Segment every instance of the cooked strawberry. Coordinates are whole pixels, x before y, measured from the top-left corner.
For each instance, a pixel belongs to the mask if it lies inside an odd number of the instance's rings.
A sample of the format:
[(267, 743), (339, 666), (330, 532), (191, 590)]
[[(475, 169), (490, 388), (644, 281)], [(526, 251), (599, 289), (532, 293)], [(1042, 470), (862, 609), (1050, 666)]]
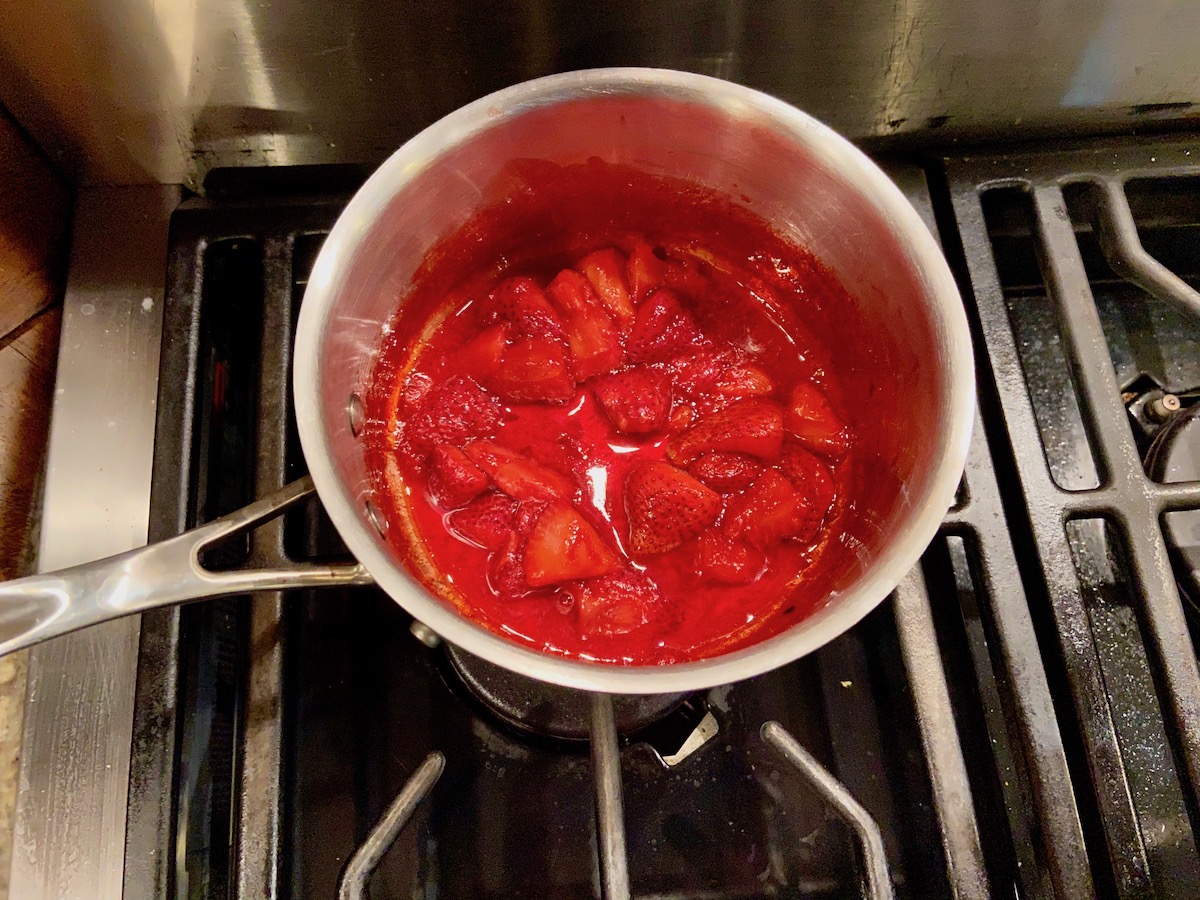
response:
[(663, 285), (667, 274), (665, 262), (658, 257), (648, 243), (643, 240), (636, 243), (627, 262), (627, 277), (630, 293), (634, 301), (639, 303), (653, 291)]
[(789, 441), (785, 443), (778, 466), (781, 473), (785, 475), (809, 505), (819, 512), (822, 517), (826, 514), (834, 502), (836, 491), (832, 477), (824, 463), (814, 455), (802, 447)]
[(464, 448), (467, 456), (489, 475), (500, 490), (517, 500), (569, 500), (575, 492), (574, 482), (567, 476), (537, 463), (525, 456), (489, 441), (478, 441)]
[(528, 536), (549, 501), (538, 499), (527, 499), (519, 502), (514, 518), (514, 530), (523, 537)]
[(400, 392), (400, 404), (402, 408), (411, 408), (417, 406), (433, 385), (433, 380), (428, 374), (421, 372), (413, 372), (405, 381)]
[(740, 453), (721, 451), (711, 451), (702, 454), (687, 466), (687, 471), (706, 485), (722, 493), (730, 493), (744, 490), (752, 484), (762, 470), (761, 464), (752, 457)]
[(506, 279), (499, 284), (482, 304), (484, 322), (510, 323), (517, 333), (529, 337), (545, 337), (564, 338), (564, 332), (560, 319), (541, 287), (531, 278), (522, 276)]
[(587, 278), (573, 269), (564, 269), (551, 281), (546, 290), (551, 301), (565, 317), (590, 308), (601, 308), (601, 303)]
[(436, 445), (441, 443), (462, 446), (470, 439), (493, 435), (502, 423), (502, 408), (496, 399), (467, 376), (455, 376), (427, 390), (412, 415), (408, 417), (403, 429), (404, 436), (412, 447), (421, 454), (427, 453)]
[(664, 611), (660, 595), (654, 582), (644, 574), (631, 569), (623, 569), (612, 574), (567, 586), (567, 591), (575, 601), (580, 632), (585, 635), (623, 635), (661, 618)]
[(627, 350), (630, 361), (637, 363), (663, 362), (695, 345), (701, 338), (693, 317), (681, 305), (676, 295), (669, 290), (661, 289), (650, 294), (638, 309), (627, 344)]
[(775, 384), (769, 375), (760, 367), (752, 363), (742, 362), (732, 366), (719, 376), (716, 382), (716, 390), (723, 394), (739, 398), (768, 395), (774, 390)]
[(490, 479), (461, 449), (448, 444), (439, 444), (434, 447), (430, 459), (429, 487), (438, 503), (444, 508), (454, 508), (465, 504), (488, 487)]
[(607, 248), (592, 253), (580, 260), (578, 267), (588, 280), (608, 312), (622, 325), (629, 323), (634, 317), (634, 310), (624, 276), (625, 261), (615, 249)]
[(785, 428), (810, 450), (835, 459), (840, 459), (849, 448), (850, 436), (847, 426), (833, 410), (825, 394), (812, 383), (800, 383), (793, 389), (785, 411), (784, 422)]
[(629, 522), (631, 552), (638, 555), (658, 554), (671, 549), (698, 534), (715, 521), (721, 513), (721, 496), (685, 472), (665, 462), (653, 461), (644, 463), (631, 470), (625, 480), (624, 503)]
[(523, 337), (514, 341), (506, 350), (499, 367), (487, 383), (502, 398), (510, 402), (533, 402), (538, 401), (563, 402), (573, 397), (575, 385), (569, 369), (568, 351), (561, 341), (543, 337), (539, 338)]
[(762, 551), (739, 540), (732, 540), (718, 529), (712, 529), (703, 533), (697, 540), (696, 566), (701, 577), (728, 584), (746, 584), (755, 580), (761, 573), (767, 559)]
[(810, 506), (793, 486), (790, 481), (774, 469), (767, 469), (745, 493), (731, 497), (728, 503), (723, 528), (730, 537), (739, 538), (756, 547), (764, 548), (776, 545), (785, 538), (811, 539), (819, 528), (823, 511)]
[(611, 371), (620, 365), (623, 357), (623, 350), (617, 328), (608, 314), (598, 307), (585, 307), (568, 317), (565, 325), (575, 378), (580, 381)]
[(694, 259), (686, 258), (681, 260), (673, 259), (666, 263), (664, 282), (665, 286), (687, 296), (698, 296), (704, 294), (710, 285), (707, 277), (700, 272), (698, 264)]
[(670, 378), (663, 373), (643, 368), (634, 368), (598, 379), (592, 386), (597, 399), (618, 432), (629, 434), (644, 434), (661, 428), (666, 422), (671, 404)]
[(524, 557), (525, 581), (532, 587), (536, 587), (605, 575), (615, 571), (619, 564), (618, 557), (605, 543), (593, 526), (570, 504), (558, 501), (547, 504), (535, 523), (525, 544)]
[(677, 392), (692, 399), (703, 400), (710, 394), (717, 391), (717, 384), (731, 366), (736, 365), (736, 355), (732, 350), (702, 347), (689, 350), (685, 355), (679, 356), (669, 362), (667, 368), (672, 373)]
[(473, 543), (490, 550), (498, 550), (503, 547), (509, 536), (517, 532), (515, 518), (518, 504), (509, 497), (496, 492), (490, 492), (477, 497), (464, 507), (447, 514), (446, 522), (457, 535)]
[(681, 404), (674, 407), (669, 414), (668, 423), (668, 431), (673, 434), (683, 433), (691, 423), (694, 417), (694, 411), (691, 407), (684, 404)]
[(687, 462), (706, 451), (729, 451), (743, 453), (770, 461), (779, 455), (783, 442), (782, 412), (777, 404), (759, 399), (745, 399), (704, 417), (669, 446), (668, 455), (675, 460)]
[(457, 354), (459, 369), (486, 383), (498, 370), (506, 348), (510, 327), (506, 324), (497, 324), (486, 328), (464, 346)]
[(502, 546), (491, 554), (488, 561), (487, 578), (491, 589), (501, 598), (516, 598), (529, 593), (530, 587), (526, 581), (523, 560), (524, 540), (520, 535), (513, 533), (507, 536)]

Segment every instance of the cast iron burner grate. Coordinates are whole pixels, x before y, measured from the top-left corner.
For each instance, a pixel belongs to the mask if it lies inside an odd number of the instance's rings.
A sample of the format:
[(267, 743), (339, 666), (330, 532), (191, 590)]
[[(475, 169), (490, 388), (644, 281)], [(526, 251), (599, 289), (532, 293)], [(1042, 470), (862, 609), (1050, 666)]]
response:
[[(668, 739), (649, 728), (618, 738), (606, 700), (588, 700), (592, 747), (530, 738), (480, 711), (447, 676), (445, 655), (413, 640), (411, 618), (374, 588), (258, 595), (148, 615), (144, 618), (129, 804), (144, 823), (127, 840), (126, 897), (306, 898), (371, 897), (622, 897), (667, 897), (958, 897), (1192, 896), (1196, 875), (1190, 759), (1195, 665), (1186, 631), (1147, 630), (1163, 643), (1143, 659), (1127, 652), (1131, 636), (1110, 618), (1061, 616), (1080, 588), (1075, 559), (1045, 539), (1065, 515), (1106, 515), (1118, 529), (1196, 502), (1196, 485), (1145, 487), (1122, 470), (1139, 464), (1123, 443), (1107, 445), (1097, 489), (1069, 494), (1050, 487), (1029, 397), (1017, 360), (1006, 304), (1018, 295), (988, 268), (1005, 257), (1005, 234), (981, 216), (981, 186), (1026, 176), (1027, 159), (950, 164), (953, 205), (942, 208), (943, 239), (977, 293), (976, 338), (984, 366), (982, 409), (960, 495), (938, 538), (889, 602), (821, 651), (775, 672), (687, 699), (688, 716)], [(307, 272), (348, 193), (304, 195), (307, 175), (270, 169), (225, 191), (215, 173), (208, 200), (187, 201), (173, 217), (150, 537), (164, 537), (268, 493), (305, 472), (290, 412), (290, 346)], [(345, 557), (335, 533), (315, 501), (254, 533), (215, 563), (229, 566)], [(1142, 558), (1140, 586), (1121, 579), (1114, 554), (1078, 554), (1113, 575), (1086, 590), (1110, 600), (1117, 581), (1144, 605), (1180, 607), (1168, 570)], [(1094, 331), (1082, 331), (1093, 350), (1072, 356), (1072, 373), (1095, 409), (1111, 402)], [(1124, 732), (1147, 708), (1175, 742), (1147, 771), (1130, 768), (1154, 729)], [(1095, 316), (1086, 278), (1055, 286), (1052, 305), (1064, 316)], [(931, 223), (934, 216), (921, 170), (898, 166), (892, 174)], [(1148, 672), (1139, 707), (1112, 680)], [(1070, 259), (1068, 215), (1048, 250)], [(1134, 811), (1110, 820), (1113, 793)], [(1108, 734), (1115, 752), (1095, 756)], [(1125, 439), (1110, 421), (1105, 438)]]

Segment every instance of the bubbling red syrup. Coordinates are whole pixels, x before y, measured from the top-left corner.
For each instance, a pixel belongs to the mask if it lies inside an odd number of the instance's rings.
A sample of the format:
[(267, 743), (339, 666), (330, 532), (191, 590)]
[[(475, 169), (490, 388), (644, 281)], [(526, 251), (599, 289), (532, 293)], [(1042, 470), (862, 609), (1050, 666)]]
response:
[(609, 663), (653, 665), (705, 658), (756, 642), (792, 623), (823, 600), (810, 577), (837, 531), (854, 486), (855, 435), (846, 423), (838, 368), (818, 330), (846, 293), (829, 272), (743, 207), (711, 191), (596, 161), (568, 167), (524, 161), (512, 165), (496, 187), (504, 196), (431, 251), (385, 336), (367, 398), (366, 448), (378, 498), (403, 543), (404, 562), (435, 594), (497, 634), (548, 653)]

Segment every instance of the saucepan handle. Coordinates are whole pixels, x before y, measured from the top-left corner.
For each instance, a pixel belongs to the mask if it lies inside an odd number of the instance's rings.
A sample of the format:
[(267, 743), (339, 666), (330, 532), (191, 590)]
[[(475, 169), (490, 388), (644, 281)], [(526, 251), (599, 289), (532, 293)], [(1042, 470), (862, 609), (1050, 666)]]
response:
[(301, 564), (284, 568), (213, 571), (201, 566), (201, 551), (219, 542), (274, 518), (315, 492), (311, 478), (305, 477), (233, 513), (169, 539), (90, 563), (0, 583), (0, 656), (81, 628), (122, 616), (197, 599), (267, 590), (372, 584), (372, 579), (361, 564), (343, 565)]

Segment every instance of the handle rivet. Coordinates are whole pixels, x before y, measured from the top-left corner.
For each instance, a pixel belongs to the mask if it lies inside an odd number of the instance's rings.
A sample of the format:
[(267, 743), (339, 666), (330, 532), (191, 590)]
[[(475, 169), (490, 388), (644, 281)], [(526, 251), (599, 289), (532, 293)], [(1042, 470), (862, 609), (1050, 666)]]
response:
[(368, 500), (364, 502), (364, 511), (367, 518), (371, 523), (382, 538), (386, 541), (388, 533), (388, 519), (379, 511), (377, 507)]
[(360, 396), (356, 393), (351, 393), (348, 401), (347, 412), (350, 429), (353, 436), (358, 437), (361, 433), (365, 424), (365, 410)]

